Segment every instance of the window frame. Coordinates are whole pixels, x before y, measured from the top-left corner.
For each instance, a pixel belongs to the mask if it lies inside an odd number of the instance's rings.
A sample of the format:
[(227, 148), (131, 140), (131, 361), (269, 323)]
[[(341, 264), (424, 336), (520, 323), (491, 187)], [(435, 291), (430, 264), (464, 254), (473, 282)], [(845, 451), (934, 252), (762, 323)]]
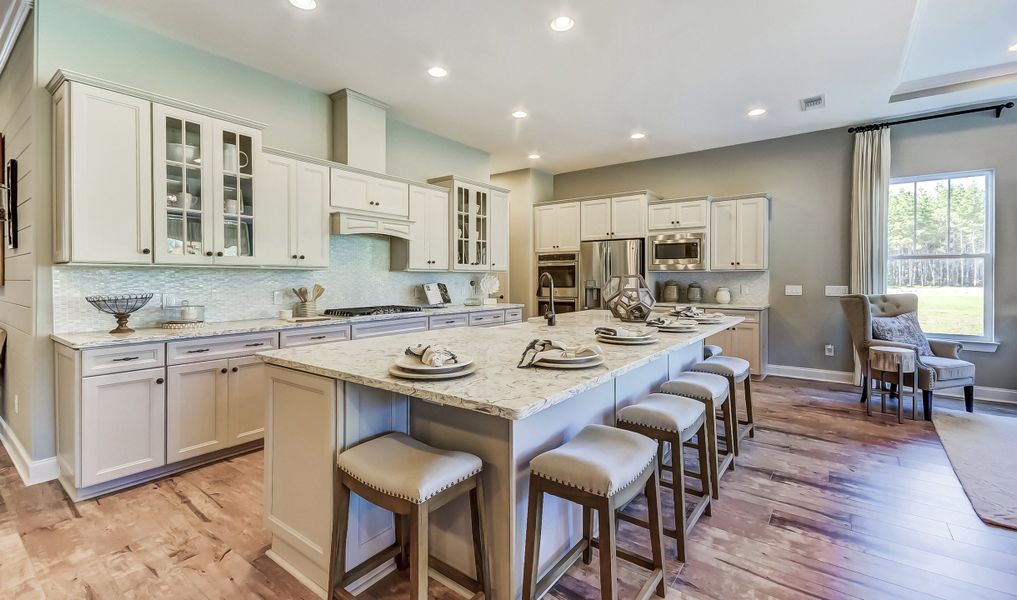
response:
[[(998, 346), (995, 337), (994, 323), (995, 259), (995, 169), (977, 169), (961, 171), (946, 172), (890, 178), (890, 186), (910, 183), (915, 184), (927, 181), (958, 179), (968, 177), (984, 176), (986, 181), (985, 230), (985, 253), (958, 254), (954, 253), (889, 255), (889, 215), (886, 219), (886, 230), (883, 235), (884, 253), (886, 257), (885, 271), (887, 272), (891, 260), (901, 260), (982, 258), (984, 262), (983, 311), (983, 336), (928, 332), (930, 339), (961, 342), (965, 350), (994, 352)], [(887, 199), (889, 203), (889, 187)]]

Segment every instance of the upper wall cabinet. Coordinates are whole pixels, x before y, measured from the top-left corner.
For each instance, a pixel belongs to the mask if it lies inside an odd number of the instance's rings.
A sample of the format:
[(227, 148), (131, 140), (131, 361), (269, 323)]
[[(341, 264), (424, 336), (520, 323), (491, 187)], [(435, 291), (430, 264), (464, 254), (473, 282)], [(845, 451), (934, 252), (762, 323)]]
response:
[(535, 252), (580, 251), (580, 203), (576, 202), (556, 204), (535, 207)]
[(669, 200), (649, 204), (647, 212), (648, 217), (647, 226), (648, 231), (661, 231), (691, 228), (705, 228), (708, 224), (709, 206), (707, 198), (692, 200)]
[(390, 265), (391, 270), (434, 271), (449, 271), (449, 198), (447, 190), (411, 185), (409, 189), (409, 214), (410, 220), (408, 240), (393, 238), (391, 242)]
[(262, 256), (262, 263), (271, 266), (314, 268), (327, 268), (329, 263), (329, 232), (328, 211), (330, 187), (330, 170), (328, 166), (266, 151), (263, 155), (260, 178), (259, 193), (264, 202), (271, 210), (271, 215), (263, 212), (259, 240), (268, 256)]
[(368, 213), (405, 219), (409, 216), (409, 187), (407, 183), (374, 176), (369, 174), (343, 168), (333, 167), (331, 171), (331, 206), (343, 212)]
[(580, 231), (582, 240), (637, 238), (646, 236), (647, 194), (635, 194), (610, 198), (598, 198), (581, 202), (580, 217)]
[(151, 102), (79, 83), (64, 82), (54, 93), (53, 123), (55, 156), (54, 262), (136, 264), (151, 264), (153, 260), (152, 225), (152, 183)]
[(509, 190), (457, 177), (449, 176), (429, 180), (429, 183), (449, 187), (451, 239), (451, 269), (459, 271), (504, 271), (508, 269), (508, 241), (509, 237), (508, 206)]
[(714, 201), (711, 207), (711, 270), (763, 270), (767, 269), (768, 242), (769, 200), (765, 196)]

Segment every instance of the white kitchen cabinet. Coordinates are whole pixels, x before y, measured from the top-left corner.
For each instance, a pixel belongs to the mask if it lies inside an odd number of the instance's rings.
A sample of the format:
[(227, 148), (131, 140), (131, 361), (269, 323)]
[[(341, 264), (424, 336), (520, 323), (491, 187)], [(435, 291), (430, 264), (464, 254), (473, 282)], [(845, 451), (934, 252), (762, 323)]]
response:
[(261, 201), (255, 197), (257, 170), (261, 152), (261, 132), (255, 129), (216, 120), (214, 127), (213, 178), (214, 176), (212, 215), (214, 222), (214, 247), (215, 263), (225, 265), (257, 265), (261, 254), (265, 249), (259, 248), (257, 232), (264, 223), (260, 211)]
[(768, 244), (768, 199), (764, 197), (753, 197), (716, 201), (711, 204), (711, 270), (765, 270), (767, 266)]
[[(507, 270), (508, 265), (507, 246), (508, 211), (507, 206), (509, 190), (453, 176), (430, 179), (429, 183), (449, 188), (451, 241), (450, 263), (453, 271), (472, 271)], [(505, 243), (506, 251), (494, 261), (497, 265), (492, 268), (492, 242)], [(501, 207), (501, 196), (493, 198), (497, 194), (504, 194), (504, 211)], [(494, 254), (501, 254), (500, 247)], [(493, 209), (495, 203), (500, 205)]]
[(297, 174), (297, 161), (291, 158), (265, 152), (262, 156), (258, 192), (263, 205), (269, 208), (270, 218), (263, 219), (263, 225), (259, 230), (259, 242), (262, 246), (261, 265), (286, 267), (299, 266), (297, 258), (291, 258), (296, 252), (291, 247), (296, 230)]
[(83, 378), (81, 382), (80, 403), (80, 476), (76, 478), (78, 487), (87, 487), (146, 471), (166, 464), (165, 430), (166, 398), (165, 371), (162, 367), (129, 372)]
[(362, 173), (336, 168), (331, 168), (331, 186), (330, 205), (335, 208), (363, 211), (370, 211), (373, 206), (368, 204), (368, 196), (371, 178), (370, 176)]
[(264, 435), (265, 417), (264, 384), (264, 363), (254, 356), (229, 359), (228, 364), (228, 445), (232, 446), (262, 439)]
[(330, 169), (322, 165), (300, 161), (296, 161), (296, 195), (290, 203), (290, 259), (297, 261), (296, 266), (314, 268), (328, 268), (330, 260), (330, 237), (328, 215), (328, 208), (330, 196)]
[(395, 270), (428, 271), (447, 271), (449, 267), (449, 199), (447, 191), (419, 186), (409, 186), (410, 199), (409, 210), (410, 219), (408, 240), (393, 239), (391, 243), (391, 254), (390, 269)]
[(708, 223), (709, 207), (707, 200), (701, 200), (667, 201), (650, 204), (647, 210), (647, 229), (651, 231), (659, 231), (692, 228), (706, 228)]
[(138, 98), (76, 82), (65, 81), (54, 93), (54, 112), (53, 116), (55, 192), (53, 262), (133, 264), (151, 264), (153, 260), (152, 217), (152, 185), (151, 102)]
[(409, 213), (409, 185), (404, 182), (373, 176), (369, 174), (337, 167), (332, 167), (331, 172), (331, 206), (335, 208), (407, 218)]
[(369, 203), (373, 202), (373, 211), (380, 213), (404, 218), (408, 217), (409, 195), (408, 184), (401, 182), (372, 177), (369, 182), (368, 193)]
[(172, 366), (167, 369), (166, 434), (167, 464), (223, 449), (229, 445), (228, 428), (228, 407), (229, 361), (224, 359)]
[(647, 198), (645, 194), (638, 194), (611, 198), (598, 198), (581, 202), (580, 217), (581, 240), (640, 238), (646, 236), (647, 212)]
[(535, 252), (578, 251), (580, 243), (580, 203), (575, 201), (570, 203), (556, 204), (535, 207)]
[(507, 193), (492, 190), (490, 197), (490, 208), (491, 214), (489, 227), (490, 231), (490, 271), (507, 271), (509, 262), (509, 198)]

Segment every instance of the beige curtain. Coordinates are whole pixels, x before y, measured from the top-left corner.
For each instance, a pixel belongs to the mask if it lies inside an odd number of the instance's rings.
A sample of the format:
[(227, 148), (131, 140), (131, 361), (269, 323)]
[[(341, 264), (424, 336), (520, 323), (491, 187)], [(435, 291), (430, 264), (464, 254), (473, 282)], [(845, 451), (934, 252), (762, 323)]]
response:
[[(851, 231), (851, 271), (850, 288), (852, 293), (867, 294), (885, 293), (887, 221), (890, 169), (890, 129), (885, 127), (879, 129), (855, 133), (852, 188)], [(855, 359), (855, 383), (860, 383), (862, 366), (856, 354)]]

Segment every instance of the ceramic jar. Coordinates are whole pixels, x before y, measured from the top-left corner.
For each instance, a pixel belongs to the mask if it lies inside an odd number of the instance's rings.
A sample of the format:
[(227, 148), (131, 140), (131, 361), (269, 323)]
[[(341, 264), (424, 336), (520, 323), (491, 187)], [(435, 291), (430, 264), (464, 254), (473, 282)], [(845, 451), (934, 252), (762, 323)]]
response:
[(716, 293), (715, 299), (718, 304), (726, 304), (730, 303), (732, 298), (729, 288), (723, 287), (719, 287)]

